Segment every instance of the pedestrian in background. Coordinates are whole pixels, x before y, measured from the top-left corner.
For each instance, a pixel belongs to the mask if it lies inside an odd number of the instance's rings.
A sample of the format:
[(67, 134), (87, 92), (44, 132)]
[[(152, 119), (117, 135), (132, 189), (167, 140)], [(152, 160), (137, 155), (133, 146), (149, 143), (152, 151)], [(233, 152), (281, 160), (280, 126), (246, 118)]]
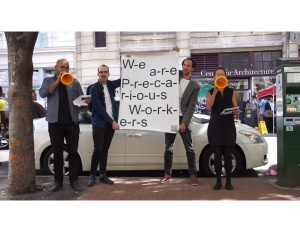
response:
[(37, 102), (36, 101), (37, 99), (35, 90), (32, 90), (32, 94), (33, 106), (33, 111), (32, 115), (33, 119), (41, 118), (46, 117), (46, 113), (47, 113), (46, 109), (40, 104)]
[(258, 106), (256, 98), (256, 95), (252, 95), (251, 101), (250, 103), (250, 107), (252, 110), (255, 122), (254, 123), (255, 126), (253, 127), (258, 127), (258, 114), (257, 110)]
[(250, 100), (247, 100), (246, 103), (246, 109), (251, 109), (251, 105)]
[(259, 107), (259, 121), (264, 121), (265, 109), (266, 100), (263, 98), (259, 101), (258, 105)]

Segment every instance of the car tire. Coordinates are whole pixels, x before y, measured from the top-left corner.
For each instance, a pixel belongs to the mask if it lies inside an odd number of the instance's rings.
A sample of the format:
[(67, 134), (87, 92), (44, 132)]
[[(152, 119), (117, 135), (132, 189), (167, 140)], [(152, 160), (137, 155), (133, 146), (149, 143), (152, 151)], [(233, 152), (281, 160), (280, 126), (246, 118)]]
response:
[[(203, 171), (205, 176), (211, 177), (215, 177), (216, 176), (215, 172), (214, 163), (214, 154), (212, 150), (212, 149), (207, 148), (204, 152), (204, 155), (201, 162), (201, 168)], [(233, 148), (232, 153), (232, 176), (236, 176), (240, 173), (243, 168), (242, 167), (242, 161), (241, 156), (237, 149), (235, 148)], [(224, 167), (224, 161), (222, 157), (222, 176), (226, 176), (225, 170)]]
[[(54, 156), (53, 149), (51, 146), (46, 152), (43, 158), (42, 172), (46, 175), (53, 175), (54, 173)], [(68, 151), (66, 146), (64, 146), (63, 158), (64, 162), (64, 175), (68, 175), (69, 173), (69, 168), (68, 155)]]
[(9, 149), (9, 135), (8, 131), (7, 133), (0, 132), (0, 149), (3, 150)]

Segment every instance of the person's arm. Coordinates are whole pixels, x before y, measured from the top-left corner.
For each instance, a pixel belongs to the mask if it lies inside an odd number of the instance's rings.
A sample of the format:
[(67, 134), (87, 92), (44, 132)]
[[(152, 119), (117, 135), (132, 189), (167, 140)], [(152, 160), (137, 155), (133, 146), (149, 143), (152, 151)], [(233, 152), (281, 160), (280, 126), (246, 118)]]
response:
[(173, 51), (179, 52), (180, 50), (181, 49), (176, 46), (178, 45), (176, 45), (170, 50)]
[(215, 86), (214, 89), (212, 96), (211, 93), (209, 91), (207, 92), (206, 97), (206, 108), (210, 110), (211, 110), (211, 109), (214, 104), (215, 99), (217, 92), (218, 94), (218, 90)]
[(53, 92), (56, 88), (59, 83), (61, 82), (61, 78), (59, 77), (64, 73), (60, 73), (60, 75), (56, 75), (56, 80), (51, 86), (50, 84), (49, 91), (50, 93), (54, 93)]
[(50, 94), (51, 96), (59, 83), (54, 77), (50, 78), (47, 78), (43, 79), (42, 85), (39, 91), (39, 94), (41, 98), (45, 98), (49, 96)]

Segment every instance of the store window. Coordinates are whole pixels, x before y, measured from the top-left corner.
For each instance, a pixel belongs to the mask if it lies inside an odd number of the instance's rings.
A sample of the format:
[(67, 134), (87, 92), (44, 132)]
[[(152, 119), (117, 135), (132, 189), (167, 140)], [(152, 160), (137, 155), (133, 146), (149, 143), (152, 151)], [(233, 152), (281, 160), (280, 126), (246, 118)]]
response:
[(95, 32), (95, 47), (106, 47), (106, 32)]

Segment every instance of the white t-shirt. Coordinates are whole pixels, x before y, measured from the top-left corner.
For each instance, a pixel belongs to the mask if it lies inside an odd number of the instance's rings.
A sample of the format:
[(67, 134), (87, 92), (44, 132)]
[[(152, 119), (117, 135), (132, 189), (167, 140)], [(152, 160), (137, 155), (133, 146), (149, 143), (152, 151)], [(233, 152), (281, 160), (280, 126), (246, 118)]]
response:
[(106, 111), (111, 118), (114, 119), (113, 116), (112, 109), (112, 105), (109, 92), (108, 93), (108, 89), (107, 85), (103, 85), (104, 89), (103, 88), (105, 98), (106, 110)]

